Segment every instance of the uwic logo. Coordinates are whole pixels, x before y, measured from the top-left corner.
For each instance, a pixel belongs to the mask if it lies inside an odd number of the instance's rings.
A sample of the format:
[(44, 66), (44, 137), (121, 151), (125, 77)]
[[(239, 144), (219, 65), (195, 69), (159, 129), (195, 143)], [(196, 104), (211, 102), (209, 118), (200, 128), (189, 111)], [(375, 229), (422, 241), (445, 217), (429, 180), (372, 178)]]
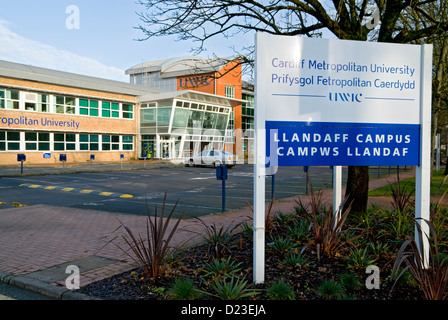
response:
[(329, 95), (329, 100), (333, 102), (362, 102), (362, 94), (360, 93), (348, 93), (334, 92), (330, 92)]

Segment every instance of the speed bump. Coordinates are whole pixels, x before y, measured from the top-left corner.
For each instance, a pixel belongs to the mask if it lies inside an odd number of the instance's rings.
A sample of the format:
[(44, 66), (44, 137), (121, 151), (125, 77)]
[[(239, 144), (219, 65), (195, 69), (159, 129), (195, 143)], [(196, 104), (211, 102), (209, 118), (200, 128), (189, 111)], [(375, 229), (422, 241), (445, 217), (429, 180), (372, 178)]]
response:
[(41, 188), (39, 189), (52, 190), (57, 190), (67, 192), (75, 192), (85, 194), (92, 194), (102, 196), (112, 197), (127, 198), (133, 198), (133, 195), (129, 194), (125, 194), (112, 192), (101, 191), (97, 191), (89, 189), (82, 189), (64, 186), (45, 186), (34, 184), (21, 184), (20, 187), (24, 187), (36, 189)]

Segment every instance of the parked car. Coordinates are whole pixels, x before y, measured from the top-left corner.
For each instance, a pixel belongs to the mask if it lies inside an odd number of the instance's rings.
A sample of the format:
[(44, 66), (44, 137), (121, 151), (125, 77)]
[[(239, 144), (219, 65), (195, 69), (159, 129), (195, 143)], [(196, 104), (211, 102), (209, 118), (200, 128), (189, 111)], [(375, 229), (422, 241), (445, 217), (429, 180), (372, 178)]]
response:
[(238, 157), (232, 153), (222, 150), (205, 150), (200, 153), (196, 155), (191, 157), (187, 157), (185, 160), (185, 165), (190, 167), (197, 166), (204, 166), (209, 165), (218, 166), (223, 164), (232, 167), (237, 163)]

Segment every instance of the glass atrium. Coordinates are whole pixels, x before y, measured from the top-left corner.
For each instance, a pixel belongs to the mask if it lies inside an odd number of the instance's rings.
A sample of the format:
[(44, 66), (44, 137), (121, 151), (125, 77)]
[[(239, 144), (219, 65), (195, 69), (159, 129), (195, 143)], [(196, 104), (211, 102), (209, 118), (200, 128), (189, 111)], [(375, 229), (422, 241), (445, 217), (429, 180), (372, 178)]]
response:
[(140, 132), (141, 138), (140, 153), (141, 157), (165, 159), (178, 159), (197, 154), (204, 150), (214, 150), (226, 149), (232, 152), (233, 144), (225, 146), (225, 138), (233, 135), (232, 130), (229, 126), (229, 120), (233, 107), (242, 104), (239, 100), (188, 91), (178, 91), (176, 95), (146, 102), (143, 96), (140, 105)]

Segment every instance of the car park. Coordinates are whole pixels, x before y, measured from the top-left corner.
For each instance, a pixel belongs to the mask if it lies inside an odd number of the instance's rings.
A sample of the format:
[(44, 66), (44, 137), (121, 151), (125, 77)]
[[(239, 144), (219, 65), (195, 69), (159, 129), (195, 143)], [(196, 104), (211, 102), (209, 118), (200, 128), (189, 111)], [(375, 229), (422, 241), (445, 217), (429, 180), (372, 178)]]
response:
[(209, 165), (214, 166), (226, 165), (232, 167), (236, 164), (238, 159), (237, 155), (227, 151), (223, 150), (205, 150), (200, 153), (196, 155), (191, 157), (187, 157), (185, 160), (185, 165), (190, 167), (197, 166), (205, 166)]

